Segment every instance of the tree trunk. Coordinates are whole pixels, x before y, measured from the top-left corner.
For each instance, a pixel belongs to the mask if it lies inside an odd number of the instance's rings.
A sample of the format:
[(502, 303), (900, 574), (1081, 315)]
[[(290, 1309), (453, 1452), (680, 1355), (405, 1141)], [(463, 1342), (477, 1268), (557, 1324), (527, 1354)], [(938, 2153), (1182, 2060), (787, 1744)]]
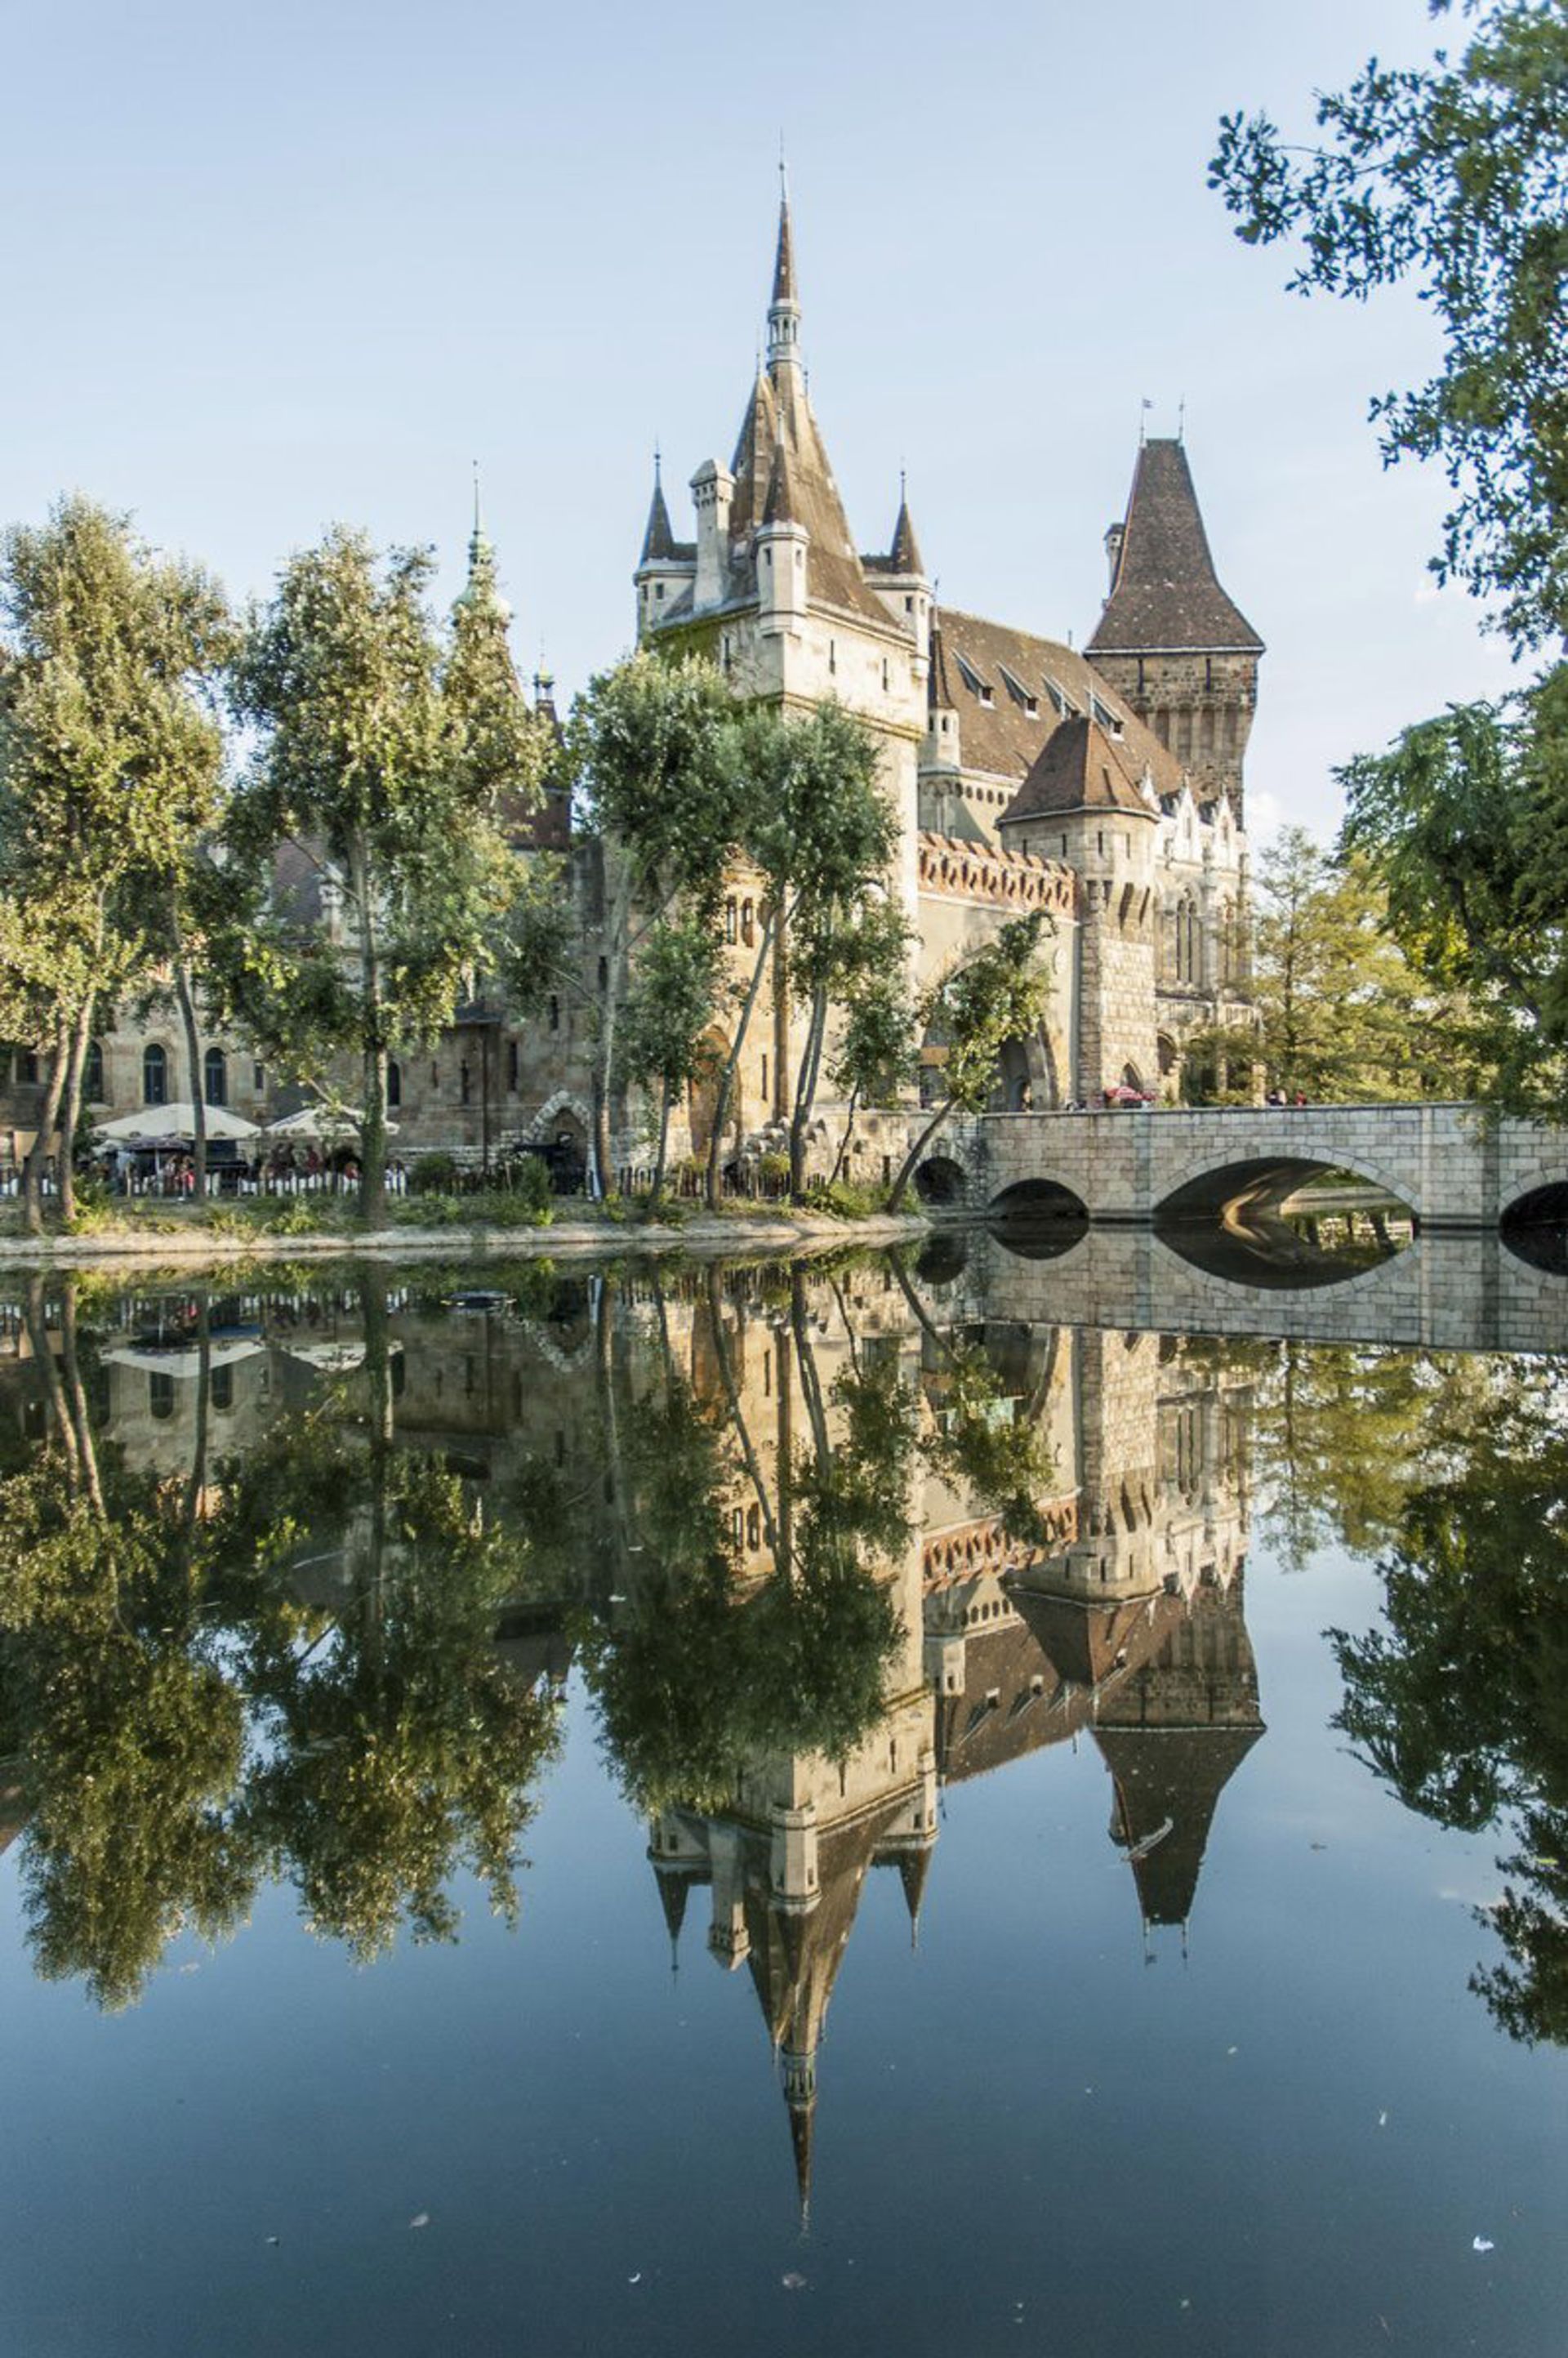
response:
[(368, 1410), (367, 1428), (370, 1503), (366, 1574), (362, 1601), (362, 1623), (366, 1658), (376, 1676), (379, 1690), (384, 1649), (385, 1601), (384, 1589), (388, 1543), (388, 1492), (393, 1461), (395, 1424), (385, 1270), (373, 1263), (365, 1266), (361, 1282), (361, 1299), (365, 1353), (362, 1369)]
[(860, 1094), (859, 1083), (852, 1087), (849, 1101), (845, 1124), (828, 1184), (830, 1188), (837, 1184), (843, 1168), (854, 1130)]
[(762, 981), (775, 928), (775, 917), (771, 914), (764, 923), (752, 978), (739, 1017), (734, 1041), (722, 1071), (708, 1148), (706, 1178), (706, 1199), (709, 1208), (717, 1207), (719, 1198), (719, 1175), (724, 1135), (734, 1077)]
[(584, 1180), (590, 1200), (601, 1200), (606, 1193), (605, 1176), (609, 1161), (609, 1132), (608, 1102), (597, 1064), (591, 1076), (591, 1095), (592, 1134), (589, 1143), (591, 1166)]
[(363, 1097), (359, 1210), (363, 1226), (373, 1228), (384, 1226), (386, 1215), (386, 1088), (388, 1053), (385, 1027), (381, 962), (372, 901), (372, 881), (362, 846), (356, 846), (350, 858), (351, 876), (358, 907), (361, 950)]
[(37, 1236), (42, 1232), (42, 1182), (49, 1139), (58, 1126), (65, 1082), (70, 1043), (70, 1029), (63, 1021), (57, 1022), (49, 1074), (34, 1142), (25, 1159), (23, 1172), (24, 1218), (27, 1234)]
[[(68, 1412), (57, 1364), (49, 1338), (44, 1282), (41, 1272), (27, 1277), (23, 1314), (33, 1359), (42, 1379), (55, 1433), (66, 1457), (73, 1493), (79, 1489), (81, 1475), (80, 1452), (75, 1426)], [(73, 1278), (68, 1274), (63, 1282), (68, 1289), (74, 1283)]]
[(806, 1038), (791, 1118), (789, 1148), (791, 1196), (798, 1204), (805, 1195), (806, 1135), (819, 1080), (827, 1011), (827, 993), (820, 987), (814, 991)]
[(666, 1166), (668, 1133), (673, 1097), (672, 1082), (666, 1074), (662, 1082), (660, 1115), (655, 1163), (648, 1208), (650, 1217), (656, 1213), (661, 1204)]
[(65, 1396), (77, 1437), (80, 1466), (86, 1497), (96, 1519), (101, 1521), (106, 1519), (94, 1437), (80, 1369), (76, 1324), (76, 1287), (74, 1278), (68, 1275), (61, 1295), (61, 1373)]
[(599, 1195), (607, 1195), (611, 1159), (609, 1111), (613, 1082), (613, 1065), (620, 1001), (623, 989), (627, 957), (626, 939), (630, 918), (631, 885), (629, 875), (617, 885), (610, 904), (610, 920), (606, 928), (605, 977), (600, 994), (599, 1058), (594, 1076), (594, 1152)]
[(194, 1000), (190, 985), (189, 971), (182, 954), (178, 949), (174, 969), (177, 1003), (184, 1033), (193, 1123), (193, 1202), (204, 1203), (206, 1199), (207, 1159), (207, 1134), (204, 1074)]
[(895, 1179), (885, 1207), (892, 1213), (900, 1209), (911, 1178), (931, 1141), (955, 1109), (954, 1099), (947, 1098), (923, 1130), (909, 1152)]
[(709, 1262), (707, 1274), (707, 1292), (715, 1357), (744, 1466), (759, 1505), (764, 1537), (776, 1568), (782, 1568), (788, 1544), (782, 1545), (760, 1463), (751, 1435), (724, 1327), (722, 1286), (719, 1263)]
[(82, 1080), (92, 1024), (94, 994), (91, 994), (79, 1014), (70, 1040), (60, 1117), (59, 1196), (61, 1221), (68, 1224), (74, 1219), (76, 1209), (73, 1153), (75, 1136), (81, 1109)]

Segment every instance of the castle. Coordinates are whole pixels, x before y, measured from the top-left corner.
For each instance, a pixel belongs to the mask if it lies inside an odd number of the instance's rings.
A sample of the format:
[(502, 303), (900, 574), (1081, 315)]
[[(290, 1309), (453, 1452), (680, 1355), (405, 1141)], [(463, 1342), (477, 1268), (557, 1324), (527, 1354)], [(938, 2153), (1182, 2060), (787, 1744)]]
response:
[[(696, 536), (677, 539), (658, 469), (634, 579), (639, 644), (711, 656), (741, 696), (798, 710), (834, 697), (873, 730), (899, 827), (895, 888), (915, 931), (915, 985), (935, 979), (1019, 914), (1042, 912), (1052, 937), (1050, 1007), (1037, 1035), (1005, 1048), (994, 1102), (1000, 1109), (1092, 1103), (1119, 1085), (1174, 1099), (1194, 1035), (1249, 1026), (1243, 769), (1262, 644), (1218, 581), (1182, 441), (1143, 440), (1124, 518), (1108, 532), (1109, 594), (1083, 650), (941, 604), (904, 498), (885, 553), (862, 552), (850, 531), (808, 393), (788, 195), (782, 200), (764, 362), (759, 361), (730, 462), (706, 459), (690, 478)], [(480, 990), (438, 1044), (412, 1044), (393, 1061), (391, 1107), (403, 1152), (441, 1149), (485, 1163), (512, 1139), (554, 1140), (585, 1152), (591, 1120), (592, 1001), (603, 879), (600, 847), (571, 839), (569, 806), (558, 793), (544, 811), (510, 825), (517, 852), (564, 855), (579, 918), (584, 990), (565, 990), (524, 1020)], [(800, 1041), (781, 946), (729, 1104), (737, 1154), (775, 1143), (788, 1111)], [(96, 1120), (191, 1094), (177, 1023), (156, 1015), (107, 1031), (87, 1063), (89, 1112)], [(208, 1034), (201, 1065), (206, 1099), (262, 1120), (290, 1104), (240, 1042)], [(0, 1091), (0, 1162), (25, 1150), (42, 1095), (36, 1058), (22, 1055)], [(750, 967), (764, 918), (760, 892), (738, 873), (725, 914), (733, 979)], [(623, 1093), (610, 1108), (613, 1159), (623, 1167), (647, 1161), (648, 1108)], [(672, 1125), (673, 1152), (702, 1153), (712, 1130), (714, 1089), (697, 1087)], [(476, 518), (464, 600), (489, 601), (505, 628), (492, 548)], [(857, 1129), (861, 1176), (902, 1152), (901, 1122), (869, 1117)], [(843, 1123), (825, 1099), (813, 1130), (813, 1160), (832, 1161)], [(922, 1046), (924, 1098), (946, 1053), (934, 1038)], [(535, 709), (554, 725), (553, 685), (535, 677)], [(721, 1015), (708, 1042), (717, 1057), (730, 1047)]]
[[(691, 477), (696, 538), (676, 540), (658, 470), (634, 584), (640, 642), (711, 655), (742, 695), (796, 708), (835, 697), (875, 730), (901, 830), (897, 884), (918, 936), (919, 981), (930, 980), (1018, 914), (1044, 910), (1056, 936), (1052, 1009), (1038, 1038), (1011, 1044), (999, 1083), (999, 1104), (1045, 1107), (1092, 1100), (1118, 1084), (1176, 1094), (1186, 1040), (1197, 1030), (1247, 1025), (1247, 855), (1242, 775), (1263, 644), (1218, 582), (1182, 441), (1143, 441), (1124, 519), (1108, 532), (1109, 594), (1084, 651), (940, 604), (904, 497), (885, 554), (860, 551), (850, 532), (807, 389), (788, 196), (782, 200), (764, 364), (759, 363), (729, 466), (708, 458)], [(775, 1007), (772, 1091), (757, 1067), (749, 1110), (755, 1120), (787, 1109), (788, 1007)]]

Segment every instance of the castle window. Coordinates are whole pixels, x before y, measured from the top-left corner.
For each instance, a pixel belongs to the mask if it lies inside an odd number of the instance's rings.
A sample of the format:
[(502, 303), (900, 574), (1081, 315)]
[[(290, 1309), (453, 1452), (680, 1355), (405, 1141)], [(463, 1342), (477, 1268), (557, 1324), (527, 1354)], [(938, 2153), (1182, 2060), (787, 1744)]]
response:
[(904, 610), (907, 614), (914, 611), (914, 598), (906, 596), (904, 600)]
[(470, 1066), (464, 1059), (460, 1065), (460, 1102), (465, 1105), (470, 1101), (471, 1087)]
[(395, 1060), (389, 1060), (386, 1072), (385, 1095), (388, 1109), (396, 1109), (402, 1106), (402, 1076), (400, 1065)]
[(1013, 702), (1022, 709), (1028, 717), (1034, 718), (1038, 713), (1038, 702), (1036, 698), (1005, 665), (998, 665), (1001, 678)]
[(33, 1086), (38, 1084), (39, 1077), (39, 1063), (37, 1052), (30, 1048), (22, 1048), (16, 1052), (15, 1066), (16, 1082), (21, 1085)]
[(166, 1052), (159, 1043), (148, 1044), (144, 1053), (143, 1065), (143, 1086), (144, 1102), (150, 1107), (161, 1107), (168, 1102), (168, 1061)]
[(102, 1044), (94, 1040), (89, 1045), (84, 1065), (82, 1087), (85, 1099), (89, 1102), (102, 1102), (105, 1100), (104, 1070)]
[(609, 969), (607, 957), (601, 956), (598, 960), (597, 970), (598, 987), (602, 991), (608, 988), (609, 977)]
[(836, 641), (830, 639), (828, 644), (828, 667), (830, 675), (837, 673), (837, 654)]
[(515, 1094), (519, 1087), (520, 1070), (520, 1062), (518, 1044), (514, 1039), (508, 1042), (508, 1086), (511, 1092)]
[(889, 665), (886, 658), (883, 658), (881, 664), (881, 685), (884, 694), (889, 690)]
[(730, 636), (727, 633), (721, 637), (721, 659), (723, 671), (728, 675), (732, 667), (732, 652)]
[(741, 930), (742, 943), (749, 947), (754, 945), (754, 908), (752, 901), (748, 899), (742, 903), (741, 916)]
[(734, 944), (738, 937), (738, 905), (736, 900), (732, 897), (727, 901), (725, 910), (725, 938), (727, 943)]
[(157, 1420), (163, 1421), (173, 1417), (175, 1406), (174, 1377), (167, 1371), (154, 1370), (148, 1374), (148, 1403), (150, 1415)]
[(768, 1082), (769, 1071), (767, 1055), (763, 1054), (760, 1061), (760, 1094), (765, 1104), (768, 1095)]
[(222, 1108), (227, 1104), (227, 1076), (226, 1057), (222, 1048), (214, 1045), (206, 1050), (203, 1065), (203, 1088), (205, 1102), (211, 1107)]
[(552, 1033), (559, 1031), (560, 1020), (560, 1004), (558, 996), (552, 994), (548, 1001), (547, 1011), (548, 1028)]
[(259, 1098), (265, 1092), (266, 1084), (265, 1065), (260, 1062), (254, 1062), (253, 1068), (253, 1090)]
[(437, 1090), (439, 1085), (438, 1076), (438, 1066), (433, 1062), (430, 1068), (430, 1087), (433, 1091)]

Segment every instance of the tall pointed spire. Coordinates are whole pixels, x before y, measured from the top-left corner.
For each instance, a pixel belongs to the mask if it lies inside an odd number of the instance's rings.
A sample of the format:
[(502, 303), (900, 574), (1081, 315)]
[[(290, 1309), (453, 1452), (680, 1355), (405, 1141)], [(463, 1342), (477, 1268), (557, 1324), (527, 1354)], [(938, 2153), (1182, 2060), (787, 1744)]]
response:
[(498, 624), (503, 633), (511, 620), (511, 609), (499, 591), (494, 548), (482, 525), (479, 463), (473, 460), (473, 519), (468, 554), (468, 578), (457, 604), (475, 615), (482, 614)]
[(900, 505), (889, 557), (890, 569), (900, 575), (925, 577), (925, 569), (907, 501), (905, 471), (900, 470)]
[(794, 254), (792, 223), (785, 168), (781, 157), (780, 170), (780, 210), (772, 297), (768, 315), (769, 333), (768, 358), (770, 373), (778, 385), (782, 371), (801, 368), (799, 343), (800, 313)]
[(1085, 652), (1088, 654), (1188, 651), (1258, 654), (1263, 644), (1218, 582), (1184, 443), (1171, 438), (1149, 438), (1141, 445), (1127, 514), (1119, 537), (1112, 590)]

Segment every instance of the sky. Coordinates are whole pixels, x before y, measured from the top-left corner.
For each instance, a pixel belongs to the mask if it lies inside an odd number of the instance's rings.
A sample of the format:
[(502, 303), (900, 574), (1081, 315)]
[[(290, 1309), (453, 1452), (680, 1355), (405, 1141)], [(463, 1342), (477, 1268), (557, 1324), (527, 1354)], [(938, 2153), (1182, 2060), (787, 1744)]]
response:
[(635, 565), (659, 442), (677, 532), (688, 531), (690, 473), (732, 449), (768, 302), (781, 136), (787, 149), (811, 394), (860, 545), (887, 545), (903, 465), (925, 557), (950, 604), (1081, 644), (1105, 595), (1104, 529), (1124, 508), (1141, 425), (1172, 433), (1184, 400), (1187, 447), (1222, 580), (1268, 644), (1247, 776), (1253, 834), (1295, 821), (1326, 838), (1339, 815), (1333, 766), (1448, 703), (1507, 686), (1507, 651), (1426, 569), (1446, 500), (1436, 470), (1380, 465), (1368, 398), (1426, 375), (1437, 352), (1430, 319), (1403, 291), (1360, 308), (1287, 296), (1284, 255), (1241, 245), (1205, 175), (1221, 112), (1260, 108), (1304, 135), (1314, 89), (1340, 87), (1367, 55), (1419, 61), (1432, 39), (1423, 1), (1133, 0), (1067, 9), (1054, 0), (979, 0), (968, 8), (801, 0), (787, 8), (388, 0), (211, 5), (211, 0), (0, 0), (7, 123), (0, 160), (7, 242), (0, 393), (0, 521), (38, 521), (68, 487), (131, 512), (147, 540), (207, 562), (239, 600), (265, 593), (282, 560), (341, 518), (389, 543), (436, 545), (444, 596), (460, 586), (476, 460), (524, 671), (544, 660), (568, 695), (630, 644)]

